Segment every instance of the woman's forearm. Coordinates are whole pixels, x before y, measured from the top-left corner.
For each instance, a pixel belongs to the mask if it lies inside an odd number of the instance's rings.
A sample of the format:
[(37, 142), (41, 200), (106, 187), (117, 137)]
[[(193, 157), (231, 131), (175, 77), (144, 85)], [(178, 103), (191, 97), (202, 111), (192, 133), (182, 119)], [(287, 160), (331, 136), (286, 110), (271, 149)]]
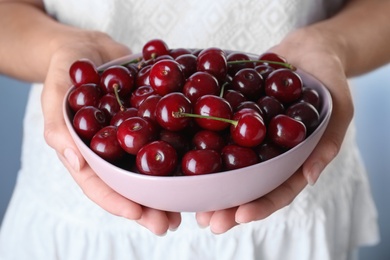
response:
[(0, 73), (23, 80), (33, 82), (43, 82), (46, 76), (52, 54), (59, 48), (62, 43), (72, 40), (82, 34), (79, 30), (59, 23), (49, 17), (39, 5), (29, 4), (22, 2), (12, 1), (14, 2), (0, 1), (0, 56), (1, 60), (0, 65)]
[(340, 39), (339, 46), (340, 56), (344, 65), (346, 75), (349, 77), (364, 73), (390, 62), (390, 1), (386, 0), (350, 0), (342, 11), (332, 18), (323, 22), (313, 25), (321, 30), (324, 29), (334, 35), (336, 39)]

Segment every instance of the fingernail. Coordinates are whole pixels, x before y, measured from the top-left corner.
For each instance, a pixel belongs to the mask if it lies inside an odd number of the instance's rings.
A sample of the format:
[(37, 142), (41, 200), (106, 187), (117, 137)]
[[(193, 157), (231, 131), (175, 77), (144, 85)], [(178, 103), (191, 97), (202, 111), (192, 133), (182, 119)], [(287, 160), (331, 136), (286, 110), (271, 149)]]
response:
[(65, 157), (67, 161), (73, 169), (73, 170), (78, 171), (80, 170), (80, 164), (77, 156), (73, 150), (69, 148), (66, 148), (64, 152), (64, 157)]
[(322, 164), (317, 162), (317, 163), (314, 164), (311, 169), (308, 173), (306, 177), (307, 181), (308, 181), (309, 185), (314, 185), (317, 181), (320, 175), (323, 170), (324, 166), (323, 168)]

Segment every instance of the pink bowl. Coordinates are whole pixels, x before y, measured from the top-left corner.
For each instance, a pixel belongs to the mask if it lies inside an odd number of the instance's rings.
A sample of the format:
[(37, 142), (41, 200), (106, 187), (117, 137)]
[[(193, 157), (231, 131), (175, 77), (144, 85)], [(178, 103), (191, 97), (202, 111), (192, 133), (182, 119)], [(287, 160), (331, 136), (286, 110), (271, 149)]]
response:
[[(123, 196), (144, 206), (167, 211), (178, 212), (199, 212), (219, 210), (236, 206), (252, 201), (270, 192), (288, 179), (303, 163), (315, 147), (323, 134), (328, 124), (332, 110), (332, 99), (330, 94), (323, 84), (305, 72), (297, 70), (305, 83), (318, 91), (322, 98), (320, 113), (321, 122), (317, 129), (303, 142), (286, 152), (270, 160), (240, 169), (207, 175), (195, 176), (157, 177), (144, 175), (128, 171), (112, 165), (95, 154), (78, 136), (74, 130), (70, 118), (71, 112), (67, 102), (67, 98), (64, 99), (63, 108), (65, 122), (76, 144), (90, 166), (103, 181), (113, 189)], [(131, 55), (106, 64), (102, 68), (115, 64), (120, 64), (135, 59), (136, 55)]]

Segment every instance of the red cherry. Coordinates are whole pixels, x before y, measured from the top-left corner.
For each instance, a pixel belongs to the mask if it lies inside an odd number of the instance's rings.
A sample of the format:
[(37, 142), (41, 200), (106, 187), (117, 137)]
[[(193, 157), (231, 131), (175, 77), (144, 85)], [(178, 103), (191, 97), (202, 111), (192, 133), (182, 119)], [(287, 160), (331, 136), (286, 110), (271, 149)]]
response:
[(137, 168), (141, 173), (149, 175), (158, 176), (166, 176), (171, 175), (175, 170), (177, 166), (178, 161), (177, 154), (175, 150), (172, 146), (167, 143), (163, 141), (154, 141), (142, 147), (139, 151), (136, 156), (136, 164)]
[(199, 149), (208, 150), (214, 150), (220, 152), (226, 144), (226, 140), (218, 133), (214, 131), (206, 130), (201, 130), (196, 133), (192, 139), (192, 143), (194, 147), (194, 149), (201, 150)]
[(258, 59), (260, 60), (264, 60), (265, 61), (260, 64), (264, 64), (269, 66), (275, 69), (286, 68), (286, 65), (290, 65), (286, 62), (288, 61), (283, 57), (275, 53), (271, 52), (266, 52), (262, 54), (260, 54)]
[(282, 103), (275, 98), (270, 96), (263, 96), (256, 102), (258, 106), (262, 112), (263, 117), (267, 123), (276, 115), (284, 113), (284, 107)]
[(160, 132), (160, 136), (159, 140), (163, 141), (171, 145), (176, 150), (179, 157), (182, 157), (190, 148), (190, 141), (187, 135), (187, 134), (182, 131), (171, 131), (164, 129), (163, 128)]
[(150, 72), (152, 65), (148, 65), (143, 67), (138, 71), (138, 73), (136, 77), (136, 86), (141, 86), (150, 85), (150, 80), (149, 78)]
[(130, 101), (130, 105), (133, 107), (138, 108), (143, 101), (148, 97), (151, 95), (155, 94), (155, 92), (153, 88), (151, 86), (147, 85), (145, 86), (141, 86), (134, 90), (131, 94)]
[(106, 93), (111, 93), (115, 94), (117, 93), (120, 97), (124, 97), (130, 94), (134, 86), (135, 81), (134, 76), (127, 67), (122, 66), (118, 65), (114, 65), (104, 70), (101, 76), (101, 85), (103, 89)]
[(169, 55), (173, 57), (175, 59), (180, 56), (182, 55), (191, 54), (192, 54), (192, 51), (190, 49), (184, 48), (176, 48), (169, 50)]
[(223, 98), (228, 101), (228, 102), (231, 106), (233, 111), (236, 111), (238, 106), (243, 102), (248, 100), (246, 98), (241, 92), (238, 91), (229, 89), (230, 90), (226, 90), (223, 95)]
[(191, 54), (185, 54), (177, 57), (175, 60), (181, 67), (184, 75), (186, 79), (187, 78), (190, 77), (192, 74), (196, 72), (197, 68), (197, 58), (195, 55)]
[(123, 108), (124, 109), (122, 100), (119, 101), (122, 103), (118, 103), (118, 101), (115, 95), (109, 93), (103, 96), (102, 96), (99, 102), (98, 107), (100, 109), (104, 112), (106, 113), (108, 120), (111, 120), (112, 117)]
[(246, 97), (251, 100), (257, 100), (262, 94), (263, 96), (264, 88), (264, 84), (262, 76), (254, 69), (252, 68), (245, 68), (237, 72), (233, 78), (232, 83), (232, 89), (236, 90), (242, 93)]
[(124, 157), (125, 153), (119, 144), (117, 137), (117, 128), (114, 126), (106, 126), (100, 130), (95, 134), (91, 140), (90, 147), (94, 152), (104, 159), (110, 162), (114, 162), (118, 161)]
[(219, 82), (223, 82), (226, 77), (227, 73), (227, 64), (226, 55), (223, 50), (222, 50), (218, 48), (208, 48), (203, 50), (199, 53), (199, 54), (197, 58), (197, 70), (207, 72), (211, 74), (216, 77)]
[(244, 62), (240, 63), (236, 61), (248, 61), (251, 59), (250, 58), (246, 53), (238, 52), (233, 52), (229, 54), (228, 54), (227, 58), (228, 66), (228, 74), (234, 77), (236, 73), (242, 69), (247, 68), (254, 68), (254, 62)]
[(233, 120), (237, 121), (237, 125), (232, 125), (230, 131), (232, 140), (237, 144), (241, 146), (248, 147), (254, 147), (262, 143), (265, 138), (267, 130), (263, 120), (258, 114), (249, 112), (248, 113), (238, 114), (234, 116)]
[(202, 96), (210, 94), (211, 95), (218, 95), (220, 92), (220, 88), (218, 82), (216, 78), (210, 74), (206, 72), (196, 72), (187, 79), (182, 91), (187, 98), (191, 101), (191, 103), (195, 104), (198, 98)]
[(191, 150), (184, 155), (182, 159), (182, 163), (181, 163), (183, 174), (188, 176), (208, 174), (214, 173), (218, 172), (222, 170), (222, 161), (220, 153), (219, 153), (214, 150)]
[(85, 84), (78, 86), (80, 87), (75, 88), (69, 93), (68, 98), (67, 100), (70, 107), (73, 111), (74, 112), (76, 112), (81, 108), (85, 106), (93, 106), (97, 107), (101, 96), (101, 92), (99, 87), (95, 84), (91, 83), (87, 84)]
[(152, 66), (149, 74), (149, 78), (150, 84), (156, 93), (162, 96), (172, 92), (177, 92), (182, 90), (185, 80), (182, 70), (180, 66), (176, 61), (170, 60), (161, 60), (156, 63)]
[(77, 87), (87, 83), (99, 84), (100, 82), (100, 77), (95, 65), (91, 60), (87, 59), (79, 59), (72, 64), (69, 70), (69, 72), (70, 78), (73, 84)]
[(302, 101), (294, 104), (289, 107), (286, 111), (286, 115), (287, 115), (295, 119), (304, 123), (308, 133), (312, 132), (316, 129), (320, 122), (320, 117), (318, 112), (315, 108), (314, 106), (307, 102)]
[(152, 120), (152, 121), (156, 121), (156, 110), (157, 104), (161, 98), (161, 96), (156, 94), (155, 94), (148, 96), (140, 105), (138, 109), (138, 115), (139, 117), (148, 118)]
[(284, 147), (288, 149), (294, 147), (303, 141), (306, 137), (306, 129), (305, 125), (301, 122), (286, 115), (280, 114), (271, 119), (269, 124), (268, 129), (269, 136), (272, 141), (280, 146)]
[(297, 100), (301, 97), (303, 87), (303, 83), (301, 77), (295, 72), (289, 69), (279, 69), (272, 72), (268, 77), (265, 83), (265, 91), (268, 96), (274, 97), (284, 104), (291, 103)]
[(232, 170), (241, 168), (253, 165), (259, 162), (259, 161), (258, 157), (256, 153), (253, 149), (236, 145), (231, 144), (224, 147), (222, 151), (222, 158), (225, 171), (226, 170)]
[(143, 118), (139, 117), (133, 117), (124, 121), (118, 126), (117, 135), (118, 141), (121, 146), (127, 153), (131, 154), (136, 155), (139, 150), (145, 145), (150, 142), (156, 140), (156, 130), (153, 124), (149, 121)]
[(168, 55), (169, 53), (169, 49), (167, 45), (163, 40), (159, 39), (153, 39), (149, 41), (143, 46), (142, 52), (143, 58), (146, 60), (153, 59), (159, 56), (164, 55)]
[(136, 108), (132, 107), (128, 108), (124, 109), (126, 110), (121, 110), (116, 113), (111, 119), (109, 124), (117, 127), (124, 121), (129, 118), (134, 117), (138, 115), (138, 111)]
[(96, 133), (102, 128), (107, 125), (107, 121), (105, 113), (99, 109), (95, 107), (91, 106), (85, 106), (77, 111), (73, 119), (73, 126), (76, 132), (84, 141), (89, 142)]
[(300, 100), (303, 101), (307, 102), (313, 105), (317, 110), (317, 111), (319, 110), (321, 105), (321, 101), (319, 93), (314, 89), (309, 87), (304, 87), (302, 93)]
[(191, 113), (192, 108), (190, 100), (186, 97), (185, 97), (183, 93), (177, 92), (173, 92), (162, 97), (157, 104), (155, 112), (156, 120), (162, 127), (168, 130), (174, 131), (178, 131), (182, 130), (187, 127), (190, 123), (191, 119), (187, 117), (176, 117), (175, 114), (176, 112), (187, 113)]
[(284, 152), (284, 149), (281, 147), (271, 142), (263, 142), (262, 144), (254, 148), (259, 158), (260, 162), (266, 161), (273, 158), (278, 156)]

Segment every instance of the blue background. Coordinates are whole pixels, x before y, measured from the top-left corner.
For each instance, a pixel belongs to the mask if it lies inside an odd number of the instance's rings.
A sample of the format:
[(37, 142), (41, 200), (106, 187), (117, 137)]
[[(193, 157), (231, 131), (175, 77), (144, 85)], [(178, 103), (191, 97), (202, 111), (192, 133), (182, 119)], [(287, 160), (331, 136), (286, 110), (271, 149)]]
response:
[[(360, 260), (386, 260), (390, 259), (390, 210), (390, 205), (388, 201), (390, 197), (390, 140), (389, 136), (390, 124), (390, 66), (387, 66), (352, 80), (355, 103), (355, 111), (358, 134), (358, 142), (362, 152), (363, 158), (369, 172), (373, 195), (378, 207), (381, 233), (381, 242), (377, 246), (360, 249)], [(29, 85), (0, 75), (0, 118), (1, 122), (0, 133), (1, 138), (0, 147), (0, 223), (4, 214), (12, 192), (20, 165), (20, 150), (22, 135), (22, 121), (28, 93)]]

